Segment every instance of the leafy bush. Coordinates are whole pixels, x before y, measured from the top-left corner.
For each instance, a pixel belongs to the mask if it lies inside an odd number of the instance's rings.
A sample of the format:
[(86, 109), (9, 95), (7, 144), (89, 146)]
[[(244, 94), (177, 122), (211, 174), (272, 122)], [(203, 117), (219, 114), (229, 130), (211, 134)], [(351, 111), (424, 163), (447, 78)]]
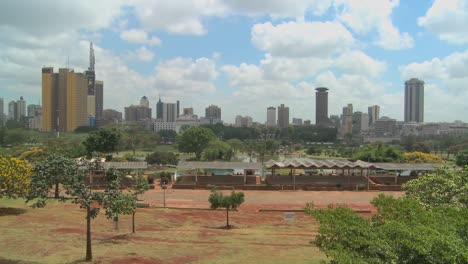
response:
[(150, 164), (157, 164), (168, 165), (170, 164), (177, 165), (179, 160), (176, 154), (170, 152), (156, 151), (152, 153), (148, 155), (147, 154), (146, 161)]

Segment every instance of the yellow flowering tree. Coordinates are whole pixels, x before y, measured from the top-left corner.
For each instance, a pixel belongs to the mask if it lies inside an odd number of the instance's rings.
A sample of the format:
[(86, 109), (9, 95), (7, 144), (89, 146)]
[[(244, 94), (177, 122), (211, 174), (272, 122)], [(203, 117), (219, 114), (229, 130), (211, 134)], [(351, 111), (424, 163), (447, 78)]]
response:
[(406, 152), (408, 153), (404, 153), (405, 159), (408, 163), (442, 163), (443, 161), (439, 156), (431, 154), (420, 152)]
[(32, 173), (32, 169), (26, 161), (17, 158), (9, 157), (4, 155), (0, 155), (0, 198), (6, 197), (10, 198), (14, 198), (23, 197), (27, 196), (30, 188)]

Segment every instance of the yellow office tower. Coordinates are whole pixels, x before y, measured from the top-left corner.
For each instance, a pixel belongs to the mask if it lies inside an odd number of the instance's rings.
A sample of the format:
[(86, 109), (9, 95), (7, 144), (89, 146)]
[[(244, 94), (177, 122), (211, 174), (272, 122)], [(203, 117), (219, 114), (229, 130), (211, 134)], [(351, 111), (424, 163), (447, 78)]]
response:
[(52, 67), (47, 67), (42, 69), (42, 94), (43, 108), (42, 131), (49, 132), (55, 131), (68, 132), (72, 132), (78, 127), (88, 125), (87, 114), (87, 79), (85, 75), (81, 73), (75, 73), (71, 70), (66, 68), (59, 69), (59, 73), (54, 73)]

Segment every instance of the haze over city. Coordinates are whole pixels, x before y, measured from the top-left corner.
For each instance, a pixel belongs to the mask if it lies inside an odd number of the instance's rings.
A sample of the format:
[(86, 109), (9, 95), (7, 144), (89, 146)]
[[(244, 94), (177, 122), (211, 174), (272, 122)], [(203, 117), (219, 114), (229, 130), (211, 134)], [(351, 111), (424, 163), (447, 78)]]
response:
[(77, 72), (84, 72), (89, 66), (89, 42), (93, 42), (96, 56), (96, 79), (104, 81), (104, 108), (121, 111), (131, 104), (138, 104), (142, 96), (147, 96), (154, 115), (159, 94), (166, 103), (180, 101), (181, 107), (193, 107), (195, 114), (202, 116), (207, 106), (215, 104), (222, 108), (222, 120), (233, 124), (236, 115), (248, 115), (258, 122), (266, 122), (266, 107), (284, 104), (290, 108), (290, 116), (315, 121), (315, 88), (322, 86), (329, 88), (328, 114), (340, 114), (343, 107), (352, 102), (355, 110), (366, 112), (369, 105), (381, 106), (380, 115), (403, 120), (404, 82), (412, 78), (423, 80), (425, 84), (424, 101), (424, 122), (433, 122), (459, 120), (466, 121), (468, 91), (465, 86), (468, 81), (468, 2), (460, 0), (444, 1), (353, 1), (349, 0), (311, 1), (195, 1), (82, 1), (78, 2), (30, 1), (13, 1), (0, 3), (0, 95), (6, 102), (24, 97), (28, 103), (41, 103), (41, 68), (45, 66), (73, 68)]

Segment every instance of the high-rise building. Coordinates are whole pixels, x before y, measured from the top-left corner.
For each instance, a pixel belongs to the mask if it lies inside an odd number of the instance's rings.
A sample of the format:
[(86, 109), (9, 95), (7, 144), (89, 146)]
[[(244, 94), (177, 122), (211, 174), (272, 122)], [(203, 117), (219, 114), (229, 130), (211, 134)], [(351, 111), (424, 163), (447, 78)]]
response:
[(104, 119), (103, 118), (103, 85), (104, 87), (103, 81), (97, 80), (96, 79), (95, 88), (95, 118), (97, 123), (100, 124), (100, 120)]
[(285, 107), (284, 104), (280, 104), (282, 105), (278, 106), (278, 119), (277, 123), (279, 128), (287, 128), (289, 125), (289, 107)]
[(353, 117), (352, 122), (353, 124), (352, 129), (352, 133), (355, 134), (359, 134), (361, 133), (369, 130), (369, 117), (367, 113), (363, 113), (359, 111), (357, 111), (353, 113)]
[(176, 101), (177, 107), (177, 115), (176, 113), (178, 119), (180, 115), (180, 101), (178, 100)]
[(118, 123), (122, 121), (122, 113), (112, 109), (104, 109), (102, 113), (102, 117), (100, 125)]
[(29, 129), (38, 130), (41, 128), (42, 116), (42, 108), (40, 105), (36, 105), (32, 104), (27, 106), (28, 111), (27, 109), (28, 115), (27, 113), (28, 120), (28, 124), (27, 126)]
[(388, 136), (395, 135), (397, 130), (397, 123), (395, 119), (392, 119), (386, 116), (384, 116), (375, 121), (375, 132), (377, 135), (381, 135)]
[(194, 113), (193, 108), (184, 108), (183, 111), (183, 115), (186, 116), (190, 115), (194, 115)]
[(276, 108), (274, 107), (268, 107), (267, 110), (267, 119), (266, 126), (269, 127), (276, 127)]
[(20, 98), (20, 100), (18, 100), (16, 105), (17, 109), (16, 114), (17, 112), (16, 120), (19, 121), (20, 121), (27, 116), (26, 109), (26, 102), (23, 97), (22, 95)]
[(147, 120), (151, 119), (152, 113), (152, 109), (147, 107), (145, 107), (138, 105), (132, 105), (124, 108), (125, 114), (125, 120), (131, 122), (147, 121)]
[(297, 126), (301, 126), (303, 125), (303, 121), (302, 118), (293, 118), (292, 121), (292, 125)]
[(9, 102), (8, 107), (8, 114), (7, 119), (10, 120), (16, 120), (18, 115), (17, 114), (17, 110), (18, 110), (17, 106), (17, 102), (13, 100)]
[(208, 118), (212, 120), (221, 120), (221, 108), (215, 105), (209, 105), (205, 110), (205, 118)]
[(415, 78), (413, 78), (405, 82), (405, 93), (404, 116), (404, 122), (424, 122), (424, 82)]
[(0, 98), (0, 126), (3, 126), (4, 125), (6, 120), (4, 112), (4, 99), (2, 98)]
[(353, 105), (351, 104), (349, 104), (345, 107), (343, 107), (342, 122), (342, 132), (343, 136), (347, 134), (351, 134), (352, 133), (353, 121)]
[(369, 106), (368, 109), (369, 125), (373, 125), (377, 119), (378, 120), (380, 117), (380, 106), (376, 105), (372, 105), (374, 106)]
[(73, 131), (78, 127), (88, 125), (87, 101), (88, 87), (88, 79), (86, 75), (82, 73), (76, 73), (72, 70), (67, 68), (60, 68), (58, 73), (54, 73), (52, 67), (43, 67), (42, 72), (42, 131), (48, 132), (53, 131), (64, 131), (69, 132)]
[(242, 117), (244, 116), (237, 115), (235, 121), (235, 127), (251, 127), (253, 122), (252, 121), (252, 117), (248, 116)]
[(149, 108), (149, 101), (147, 97), (145, 96), (143, 96), (140, 100), (140, 106), (144, 107)]
[(164, 103), (163, 112), (163, 119), (161, 119), (165, 122), (175, 122), (177, 119), (177, 104), (175, 103)]
[(316, 89), (316, 125), (318, 126), (322, 126), (329, 123), (328, 112), (328, 88), (324, 87), (319, 87), (317, 88)]
[(163, 117), (163, 112), (164, 104), (161, 100), (161, 97), (159, 97), (159, 99), (156, 105), (156, 119), (161, 119), (162, 121)]

